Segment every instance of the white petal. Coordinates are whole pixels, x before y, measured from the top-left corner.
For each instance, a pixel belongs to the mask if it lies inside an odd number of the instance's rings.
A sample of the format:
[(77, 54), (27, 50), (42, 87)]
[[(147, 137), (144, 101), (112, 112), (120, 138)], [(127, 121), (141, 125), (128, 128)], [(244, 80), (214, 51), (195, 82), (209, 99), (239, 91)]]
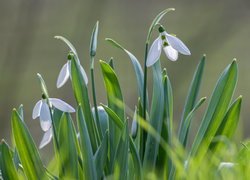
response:
[(68, 68), (69, 64), (67, 63), (65, 64), (64, 65), (61, 70), (58, 77), (57, 82), (57, 88), (59, 88), (63, 86), (65, 84), (69, 77), (69, 69), (68, 71), (69, 67)]
[(48, 131), (51, 126), (52, 120), (51, 122), (51, 117), (49, 107), (46, 102), (42, 102), (40, 116), (40, 124), (43, 131)]
[(40, 116), (40, 112), (42, 103), (42, 100), (39, 100), (36, 104), (33, 109), (32, 118), (35, 119)]
[(75, 109), (71, 106), (65, 102), (59, 99), (55, 98), (49, 98), (49, 100), (55, 108), (56, 108), (64, 112), (70, 112), (68, 113), (75, 112)]
[(187, 47), (180, 39), (165, 32), (164, 34), (166, 37), (166, 39), (169, 45), (171, 46), (176, 50), (182, 54), (187, 55), (191, 55), (190, 51)]
[(88, 80), (87, 75), (83, 67), (80, 65), (80, 70), (82, 74), (86, 85), (88, 84)]
[(160, 58), (162, 45), (162, 41), (160, 35), (152, 44), (149, 50), (147, 59), (146, 63), (147, 67), (151, 66)]
[(221, 162), (219, 165), (218, 169), (221, 170), (223, 168), (228, 168), (229, 169), (234, 167), (236, 165), (234, 163), (228, 162)]
[(174, 61), (176, 61), (178, 58), (178, 51), (177, 51), (170, 46), (167, 46), (163, 48), (165, 53), (169, 60)]
[(49, 129), (49, 130), (45, 132), (41, 142), (39, 146), (40, 149), (47, 145), (51, 140), (52, 138), (52, 128)]

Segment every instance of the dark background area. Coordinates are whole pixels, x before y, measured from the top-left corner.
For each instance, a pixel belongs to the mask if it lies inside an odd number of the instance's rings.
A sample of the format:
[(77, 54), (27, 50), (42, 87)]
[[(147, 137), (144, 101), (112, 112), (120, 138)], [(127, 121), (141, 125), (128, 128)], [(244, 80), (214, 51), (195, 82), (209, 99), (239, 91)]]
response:
[[(4, 138), (10, 141), (10, 122), (11, 110), (23, 103), (25, 111), (25, 120), (37, 144), (41, 141), (42, 133), (38, 120), (32, 120), (31, 116), (33, 107), (41, 96), (41, 92), (36, 73), (41, 73), (47, 85), (51, 97), (61, 98), (70, 104), (76, 106), (69, 81), (62, 89), (56, 89), (56, 80), (62, 66), (66, 61), (68, 49), (63, 43), (53, 38), (56, 35), (61, 35), (69, 39), (75, 45), (82, 63), (89, 76), (89, 58), (88, 51), (91, 32), (97, 20), (100, 22), (98, 50), (95, 65), (98, 102), (105, 102), (106, 93), (103, 85), (98, 59), (107, 60), (112, 56), (115, 60), (115, 66), (122, 88), (126, 104), (133, 109), (137, 99), (135, 76), (132, 66), (127, 56), (121, 51), (113, 47), (103, 39), (107, 37), (113, 38), (130, 51), (143, 63), (145, 41), (148, 29), (154, 17), (161, 11), (167, 8), (173, 7), (177, 10), (168, 14), (162, 22), (169, 32), (177, 35), (190, 49), (192, 53), (191, 57), (180, 56), (178, 62), (169, 62), (165, 56), (161, 58), (162, 66), (167, 68), (173, 87), (174, 99), (175, 123), (179, 121), (190, 81), (196, 66), (204, 52), (207, 56), (206, 67), (200, 95), (209, 97), (222, 70), (231, 62), (233, 58), (237, 58), (239, 67), (239, 79), (235, 97), (243, 94), (243, 104), (241, 117), (242, 121), (238, 132), (239, 136), (248, 137), (250, 96), (249, 78), (250, 74), (250, 50), (249, 46), (250, 38), (250, 0), (214, 0), (206, 1), (192, 0), (178, 1), (140, 0), (136, 1), (128, 0), (86, 0), (82, 1), (78, 0), (69, 1), (65, 0), (22, 0), (18, 1), (10, 0), (0, 0), (0, 111), (0, 138)], [(206, 105), (197, 113), (192, 132), (194, 133), (199, 124), (199, 120)], [(48, 151), (47, 146), (43, 152)], [(149, 77), (149, 89), (151, 82)]]

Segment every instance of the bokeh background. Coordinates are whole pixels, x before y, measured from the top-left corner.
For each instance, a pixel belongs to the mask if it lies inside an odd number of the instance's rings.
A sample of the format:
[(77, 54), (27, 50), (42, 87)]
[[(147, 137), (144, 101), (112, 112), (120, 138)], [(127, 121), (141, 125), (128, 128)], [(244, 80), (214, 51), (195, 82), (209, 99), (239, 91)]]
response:
[[(65, 0), (0, 0), (0, 7), (0, 139), (4, 138), (10, 141), (10, 118), (12, 109), (23, 103), (25, 111), (25, 120), (38, 144), (42, 137), (42, 133), (38, 120), (32, 120), (31, 115), (34, 104), (41, 98), (41, 90), (36, 75), (37, 71), (42, 74), (48, 87), (50, 96), (60, 98), (71, 104), (76, 106), (71, 89), (71, 84), (67, 83), (62, 89), (56, 89), (56, 80), (62, 66), (66, 61), (68, 49), (63, 42), (53, 39), (54, 35), (62, 35), (69, 39), (75, 46), (88, 75), (89, 59), (88, 51), (91, 32), (96, 21), (100, 20), (99, 42), (96, 60), (102, 59), (107, 61), (110, 57), (114, 57), (116, 70), (120, 80), (125, 100), (129, 107), (133, 109), (137, 99), (134, 71), (127, 56), (121, 51), (113, 47), (103, 39), (107, 37), (113, 38), (133, 53), (142, 63), (144, 55), (144, 45), (147, 32), (153, 18), (165, 8), (174, 7), (176, 11), (168, 14), (162, 22), (170, 33), (176, 33), (190, 49), (193, 54), (189, 57), (180, 56), (178, 62), (170, 62), (162, 55), (162, 65), (167, 68), (172, 82), (174, 94), (175, 122), (180, 119), (185, 97), (195, 68), (203, 53), (207, 55), (206, 67), (200, 95), (209, 97), (213, 89), (219, 75), (226, 66), (231, 62), (233, 58), (237, 58), (239, 66), (239, 79), (235, 97), (243, 94), (243, 102), (240, 127), (238, 131), (239, 136), (248, 137), (250, 125), (249, 121), (250, 89), (249, 83), (250, 71), (250, 0), (211, 0), (207, 1), (193, 0), (177, 0), (173, 1), (167, 0), (99, 0), (75, 0), (71, 1)], [(104, 89), (98, 61), (95, 64), (98, 102), (106, 102)], [(206, 105), (197, 114), (192, 132), (196, 130), (199, 123), (200, 116)], [(44, 152), (49, 151), (46, 146)], [(151, 80), (149, 77), (149, 89)]]

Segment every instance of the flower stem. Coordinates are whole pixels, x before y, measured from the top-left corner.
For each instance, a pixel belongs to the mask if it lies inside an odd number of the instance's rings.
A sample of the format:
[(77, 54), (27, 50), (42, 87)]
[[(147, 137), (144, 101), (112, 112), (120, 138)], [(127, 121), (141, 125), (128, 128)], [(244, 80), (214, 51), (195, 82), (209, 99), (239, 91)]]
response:
[[(143, 117), (142, 117), (145, 121), (146, 119), (147, 103), (147, 68), (146, 64), (148, 52), (148, 46), (149, 44), (147, 40), (145, 50), (144, 68), (144, 79), (143, 96), (143, 103), (142, 101), (143, 107)], [(141, 140), (142, 146), (140, 151), (141, 157), (142, 162), (143, 160), (145, 148), (146, 138), (146, 133), (144, 129), (142, 129), (141, 138)]]
[(97, 128), (99, 132), (99, 137), (100, 135), (102, 139), (103, 136), (100, 123), (98, 111), (97, 106), (96, 95), (95, 86), (94, 71), (94, 56), (91, 56), (91, 69), (90, 67), (91, 73), (91, 77), (92, 93), (94, 106), (95, 116), (97, 127)]

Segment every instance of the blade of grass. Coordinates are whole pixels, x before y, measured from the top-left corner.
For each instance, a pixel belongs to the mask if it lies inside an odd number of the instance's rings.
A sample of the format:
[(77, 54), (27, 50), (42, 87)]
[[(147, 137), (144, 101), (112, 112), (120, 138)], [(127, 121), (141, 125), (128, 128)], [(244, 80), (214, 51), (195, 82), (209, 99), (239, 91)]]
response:
[[(206, 55), (203, 55), (202, 60), (201, 58), (200, 62), (197, 67), (191, 83), (189, 89), (185, 104), (183, 111), (183, 112), (179, 129), (178, 136), (181, 137), (185, 136), (186, 138), (188, 137), (184, 134), (182, 134), (183, 132), (183, 127), (187, 118), (188, 114), (191, 112), (194, 107), (196, 103), (200, 88), (201, 82), (202, 80), (205, 63)], [(184, 147), (186, 147), (187, 139), (185, 139), (183, 143)], [(188, 130), (187, 131), (188, 133)]]
[[(109, 64), (105, 62), (100, 60), (100, 63), (104, 81), (105, 86), (107, 94), (108, 104), (109, 108), (113, 110), (122, 121), (124, 121), (125, 117), (125, 113), (123, 101), (123, 98), (120, 86), (118, 80), (117, 75)], [(110, 141), (109, 139), (110, 145), (110, 154), (111, 168), (113, 165), (114, 161), (114, 157), (119, 141), (121, 133), (120, 129), (112, 122), (114, 121), (109, 121), (109, 125)], [(110, 115), (109, 118), (113, 118)]]
[[(164, 109), (164, 94), (162, 80), (162, 76), (160, 62), (159, 60), (153, 67), (153, 92), (151, 109), (150, 116), (150, 123), (155, 130), (159, 133), (161, 134), (163, 117)], [(157, 156), (157, 154), (159, 146), (159, 142), (154, 139), (151, 135), (148, 135), (147, 137), (145, 149), (145, 153), (143, 163), (143, 167), (146, 168), (154, 168)]]
[(12, 125), (12, 131), (14, 138), (18, 154), (24, 170), (25, 174), (28, 179), (37, 179), (44, 178), (45, 176), (45, 170), (41, 161), (40, 156), (33, 140), (26, 126), (20, 117), (17, 111), (14, 109), (12, 113), (11, 123)]
[(59, 176), (61, 178), (67, 178), (76, 179), (79, 177), (78, 166), (78, 155), (77, 148), (78, 150), (78, 145), (75, 128), (74, 127), (72, 123), (72, 120), (69, 114), (70, 113), (63, 113), (63, 114), (60, 121), (59, 132), (59, 151), (59, 155), (61, 167), (60, 169)]
[(3, 179), (18, 179), (18, 175), (13, 161), (9, 146), (8, 145), (3, 139), (0, 145), (0, 167)]
[(119, 177), (118, 179), (122, 180), (126, 180), (127, 178), (128, 160), (129, 136), (127, 124), (126, 122), (125, 125), (124, 124), (122, 132), (115, 156), (114, 171), (114, 172), (118, 171), (119, 173)]
[[(227, 112), (215, 135), (215, 137), (219, 137), (220, 136), (225, 137), (229, 139), (231, 139), (237, 127), (239, 121), (241, 106), (242, 100), (242, 96), (239, 96), (230, 107)], [(215, 151), (220, 149), (223, 144), (222, 142), (218, 142), (216, 143), (212, 143), (209, 148)]]
[[(214, 136), (222, 121), (227, 110), (233, 94), (236, 85), (237, 79), (237, 75), (238, 73), (236, 61), (234, 60), (224, 71), (220, 77), (214, 90), (209, 104), (206, 112), (192, 146), (190, 155), (195, 155), (199, 151), (200, 157), (202, 160), (202, 158), (210, 144)], [(202, 146), (200, 150), (198, 149)]]
[(97, 174), (95, 167), (93, 153), (91, 146), (90, 138), (89, 134), (89, 130), (87, 127), (83, 112), (81, 107), (79, 105), (77, 112), (77, 121), (78, 127), (80, 134), (80, 142), (83, 161), (84, 164), (83, 165), (84, 174), (85, 178), (83, 179), (97, 179)]
[[(105, 40), (109, 42), (114, 46), (124, 51), (129, 57), (132, 63), (136, 76), (137, 83), (138, 89), (138, 93), (140, 97), (141, 100), (143, 100), (143, 81), (144, 77), (142, 68), (139, 62), (135, 56), (133, 54), (123, 47), (118, 43), (112, 39), (110, 38), (106, 38)], [(146, 102), (148, 99), (147, 97)], [(148, 105), (148, 102), (147, 103)]]
[(88, 91), (87, 86), (84, 81), (84, 78), (80, 70), (80, 65), (77, 61), (76, 58), (78, 57), (73, 56), (71, 62), (71, 69), (72, 81), (72, 85), (75, 97), (78, 104), (79, 105), (80, 103), (85, 117), (87, 127), (88, 127), (91, 144), (94, 152), (97, 150), (99, 140), (100, 140), (98, 135), (97, 128), (95, 124), (93, 116), (90, 105)]
[(106, 131), (104, 135), (104, 137), (101, 144), (100, 145), (94, 157), (94, 160), (96, 169), (96, 173), (97, 179), (101, 179), (103, 176), (104, 169), (106, 165), (107, 160), (108, 146), (108, 131)]

